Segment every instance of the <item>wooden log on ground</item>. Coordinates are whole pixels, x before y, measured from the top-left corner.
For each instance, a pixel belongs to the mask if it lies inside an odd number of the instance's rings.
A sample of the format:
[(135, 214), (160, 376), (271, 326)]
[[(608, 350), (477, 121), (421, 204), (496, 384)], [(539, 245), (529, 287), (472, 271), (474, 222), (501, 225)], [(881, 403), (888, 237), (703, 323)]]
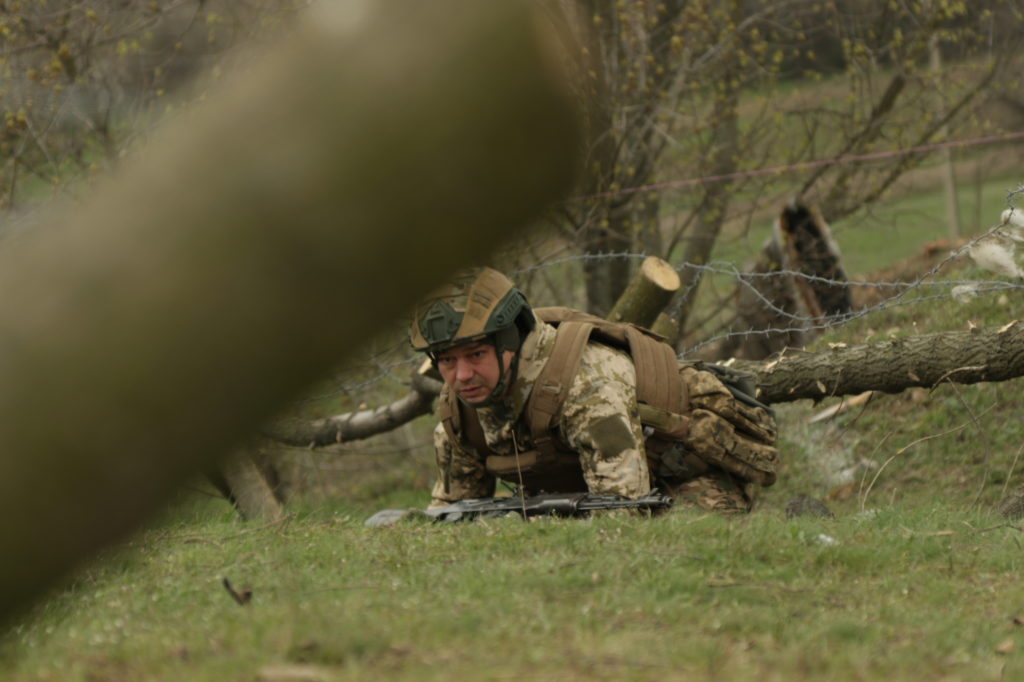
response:
[(976, 328), (970, 331), (944, 332), (895, 339), (878, 343), (836, 347), (820, 352), (788, 352), (778, 359), (767, 362), (735, 361), (732, 366), (757, 374), (757, 399), (770, 404), (806, 399), (819, 400), (827, 397), (857, 394), (870, 390), (894, 393), (913, 387), (933, 387), (944, 381), (962, 384), (1007, 380), (1024, 376), (1024, 324), (1014, 321), (1000, 328)]
[(628, 322), (649, 328), (653, 326), (658, 316), (664, 309), (681, 285), (679, 275), (671, 265), (662, 259), (652, 256), (645, 259), (635, 275), (606, 318), (616, 322)]
[[(780, 359), (768, 361), (731, 360), (730, 365), (757, 375), (757, 399), (769, 404), (808, 399), (816, 401), (829, 397), (860, 394), (866, 391), (898, 392), (913, 387), (932, 387), (944, 381), (961, 384), (1012, 380), (1024, 376), (1024, 324), (1014, 321), (1000, 328), (976, 329), (966, 332), (945, 332), (908, 337), (872, 344), (841, 346), (818, 352), (795, 351), (784, 354)], [(363, 430), (359, 437), (367, 437), (400, 425), (396, 424), (372, 433)], [(352, 415), (342, 415), (325, 422), (343, 422)], [(335, 433), (332, 425), (324, 431), (328, 436)], [(374, 410), (352, 414), (370, 416)]]
[(664, 337), (670, 345), (675, 346), (680, 331), (678, 321), (674, 319), (666, 312), (661, 312), (657, 317), (651, 329), (654, 332)]

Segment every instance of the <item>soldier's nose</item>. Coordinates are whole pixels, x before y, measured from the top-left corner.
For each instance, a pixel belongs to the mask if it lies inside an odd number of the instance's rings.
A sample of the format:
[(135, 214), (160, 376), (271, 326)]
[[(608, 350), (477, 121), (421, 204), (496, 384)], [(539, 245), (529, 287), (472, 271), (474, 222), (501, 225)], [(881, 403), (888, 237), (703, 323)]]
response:
[(459, 359), (456, 364), (456, 379), (460, 381), (464, 381), (472, 378), (474, 372), (470, 364), (466, 361)]

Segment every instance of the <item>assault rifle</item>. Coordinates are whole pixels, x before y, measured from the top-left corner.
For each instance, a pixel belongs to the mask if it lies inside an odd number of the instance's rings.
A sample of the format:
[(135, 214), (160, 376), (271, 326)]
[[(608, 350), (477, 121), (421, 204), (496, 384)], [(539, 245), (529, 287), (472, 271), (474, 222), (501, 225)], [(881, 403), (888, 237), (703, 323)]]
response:
[[(543, 494), (522, 498), (514, 496), (510, 497), (471, 499), (462, 500), (441, 508), (427, 510), (423, 513), (437, 522), (448, 523), (470, 520), (502, 517), (513, 513), (525, 518), (545, 515), (563, 517), (587, 516), (591, 511), (611, 509), (638, 509), (653, 512), (670, 508), (674, 499), (653, 489), (648, 495), (635, 499), (609, 494), (572, 493), (568, 494)], [(367, 526), (390, 525), (411, 514), (405, 510), (382, 510), (366, 521)]]

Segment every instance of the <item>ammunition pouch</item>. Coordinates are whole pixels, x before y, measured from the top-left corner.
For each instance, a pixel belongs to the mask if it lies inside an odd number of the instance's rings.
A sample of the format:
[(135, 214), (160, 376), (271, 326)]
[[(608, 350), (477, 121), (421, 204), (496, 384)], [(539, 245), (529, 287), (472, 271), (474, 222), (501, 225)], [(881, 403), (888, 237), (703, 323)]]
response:
[(679, 370), (690, 389), (691, 408), (689, 418), (689, 432), (681, 441), (697, 456), (737, 477), (741, 482), (751, 482), (761, 486), (771, 486), (775, 481), (779, 460), (776, 446), (777, 430), (773, 412), (750, 396), (748, 400), (739, 399), (722, 380), (721, 374), (693, 365), (685, 365)]

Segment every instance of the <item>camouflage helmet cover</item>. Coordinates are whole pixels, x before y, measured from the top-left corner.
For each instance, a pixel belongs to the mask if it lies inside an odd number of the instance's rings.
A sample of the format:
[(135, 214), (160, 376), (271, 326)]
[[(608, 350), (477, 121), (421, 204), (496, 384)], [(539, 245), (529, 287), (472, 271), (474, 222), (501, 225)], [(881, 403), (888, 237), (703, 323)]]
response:
[(505, 336), (504, 330), (514, 331), (518, 325), (525, 334), (533, 325), (533, 315), (525, 297), (506, 276), (493, 269), (484, 267), (462, 272), (450, 283), (433, 292), (414, 312), (410, 336), (411, 344), (416, 350), (432, 354), (453, 346), (483, 339), (492, 335)]

